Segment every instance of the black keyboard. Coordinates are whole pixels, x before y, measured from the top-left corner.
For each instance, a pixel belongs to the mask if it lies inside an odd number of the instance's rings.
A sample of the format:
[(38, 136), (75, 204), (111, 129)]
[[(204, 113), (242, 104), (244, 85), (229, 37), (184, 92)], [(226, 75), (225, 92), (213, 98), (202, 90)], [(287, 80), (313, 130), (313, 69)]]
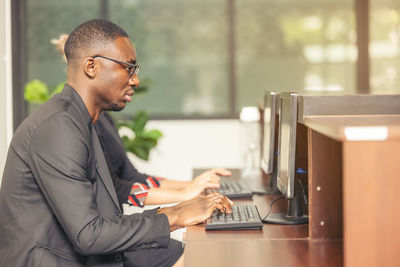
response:
[(206, 222), (205, 230), (243, 230), (250, 229), (248, 230), (257, 229), (261, 229), (263, 225), (256, 206), (252, 205), (233, 205), (232, 208), (232, 213), (223, 213), (218, 210), (215, 210), (210, 218)]
[(220, 188), (216, 189), (217, 188), (212, 188), (206, 189), (206, 193), (209, 194), (209, 193), (218, 192), (228, 197), (229, 198), (240, 198), (247, 197), (247, 198), (252, 196), (252, 190), (248, 187), (246, 183), (242, 181), (228, 180), (221, 180), (220, 183)]

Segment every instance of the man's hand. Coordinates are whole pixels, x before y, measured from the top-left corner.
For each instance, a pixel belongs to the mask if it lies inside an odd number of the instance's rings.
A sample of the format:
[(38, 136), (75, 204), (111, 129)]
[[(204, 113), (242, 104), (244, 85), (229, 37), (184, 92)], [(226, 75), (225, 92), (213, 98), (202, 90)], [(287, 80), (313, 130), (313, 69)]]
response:
[(171, 231), (184, 227), (197, 224), (203, 222), (210, 217), (213, 211), (217, 209), (223, 212), (232, 213), (231, 205), (234, 203), (226, 197), (218, 193), (213, 193), (208, 195), (201, 195), (191, 200), (186, 201), (179, 204), (171, 207), (161, 208), (157, 213), (164, 213), (168, 217)]
[(195, 178), (194, 179), (185, 190), (185, 193), (188, 199), (194, 198), (195, 197), (202, 193), (206, 188), (218, 188), (220, 187), (220, 177), (217, 175), (226, 176), (232, 175), (230, 171), (223, 168), (214, 168), (212, 169), (207, 171), (203, 173)]

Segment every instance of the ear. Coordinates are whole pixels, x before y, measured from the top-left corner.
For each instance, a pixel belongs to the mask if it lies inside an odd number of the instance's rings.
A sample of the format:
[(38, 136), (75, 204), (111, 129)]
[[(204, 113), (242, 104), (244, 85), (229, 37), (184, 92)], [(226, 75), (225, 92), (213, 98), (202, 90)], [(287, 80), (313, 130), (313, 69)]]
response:
[(96, 70), (97, 66), (93, 57), (87, 57), (83, 66), (83, 69), (85, 73), (88, 77), (92, 79), (95, 78), (96, 74)]

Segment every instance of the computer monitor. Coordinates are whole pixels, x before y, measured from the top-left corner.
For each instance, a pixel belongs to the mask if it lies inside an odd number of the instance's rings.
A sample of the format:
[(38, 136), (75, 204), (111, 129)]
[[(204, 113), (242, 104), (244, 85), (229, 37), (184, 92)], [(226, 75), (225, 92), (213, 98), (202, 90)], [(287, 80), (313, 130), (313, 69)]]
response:
[(278, 124), (279, 122), (278, 113), (280, 97), (280, 94), (276, 92), (266, 91), (264, 95), (264, 106), (262, 138), (262, 146), (261, 167), (262, 171), (269, 176), (269, 187), (267, 193), (271, 194), (275, 194), (279, 192), (277, 186), (277, 151)]
[(297, 172), (296, 167), (296, 147), (297, 125), (297, 93), (280, 93), (279, 120), (278, 154), (277, 170), (277, 186), (279, 190), (289, 201), (288, 209), (287, 213), (271, 214), (263, 221), (265, 222), (279, 224), (304, 224), (308, 223), (308, 216), (303, 214), (302, 203), (305, 192), (302, 187), (301, 181), (296, 176)]

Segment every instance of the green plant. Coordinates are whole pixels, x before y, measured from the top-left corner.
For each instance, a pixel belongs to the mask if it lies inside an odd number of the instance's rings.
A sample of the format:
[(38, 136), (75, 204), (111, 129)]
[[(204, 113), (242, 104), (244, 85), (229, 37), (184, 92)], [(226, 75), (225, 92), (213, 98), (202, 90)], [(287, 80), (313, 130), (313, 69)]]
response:
[(149, 157), (150, 150), (156, 146), (158, 142), (158, 140), (163, 134), (158, 130), (146, 130), (145, 127), (148, 121), (149, 117), (148, 112), (140, 111), (133, 116), (132, 120), (128, 121), (119, 122), (117, 126), (119, 130), (122, 127), (126, 127), (133, 131), (134, 135), (132, 138), (125, 135), (122, 138), (126, 151), (131, 152), (140, 158), (148, 161)]
[(37, 79), (33, 79), (25, 85), (24, 92), (24, 98), (28, 103), (42, 104), (48, 100), (56, 93), (57, 93), (61, 92), (64, 86), (65, 82), (63, 82), (57, 85), (53, 90), (49, 90), (47, 84), (42, 81)]

